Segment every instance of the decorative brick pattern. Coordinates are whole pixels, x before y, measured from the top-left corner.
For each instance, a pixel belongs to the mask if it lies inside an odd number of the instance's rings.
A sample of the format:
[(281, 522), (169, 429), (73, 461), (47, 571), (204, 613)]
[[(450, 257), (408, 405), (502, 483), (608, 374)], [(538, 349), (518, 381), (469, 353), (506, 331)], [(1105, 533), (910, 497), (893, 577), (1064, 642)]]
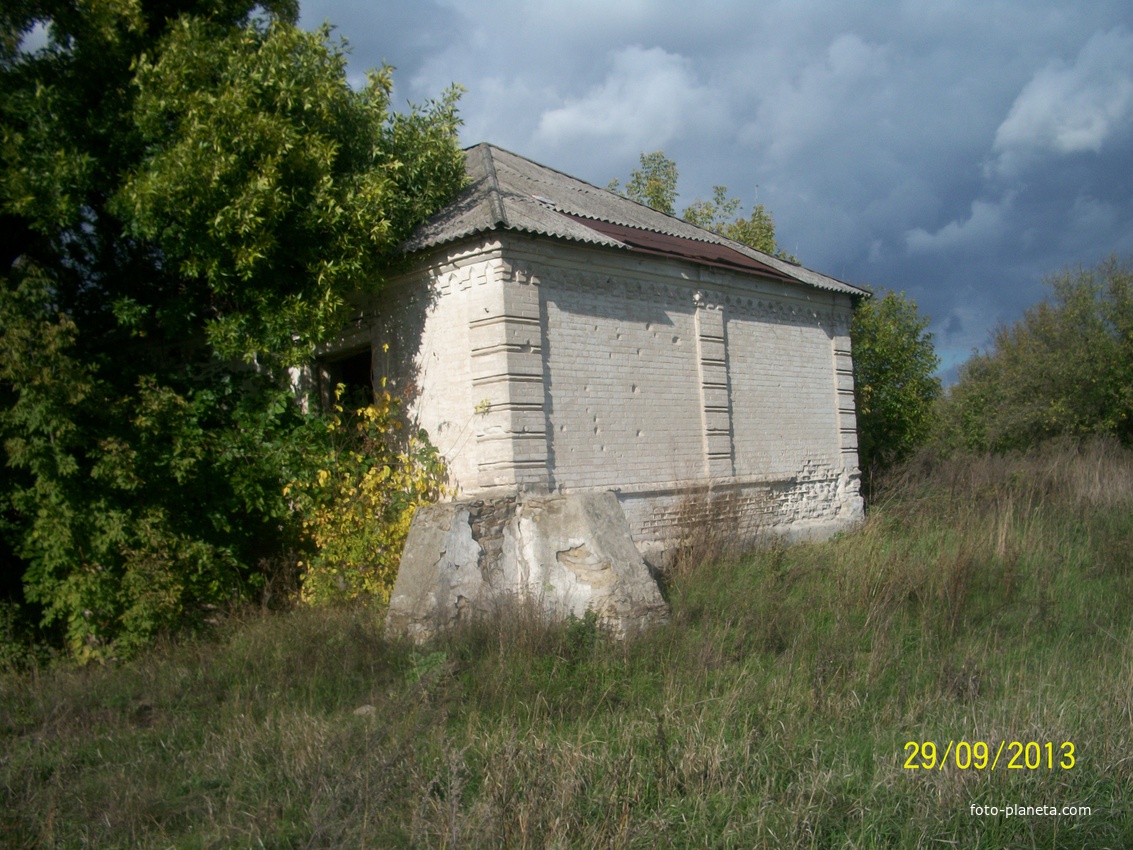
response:
[(477, 435), (478, 447), (479, 488), (510, 486), (547, 488), (547, 445), (543, 379), (544, 363), (538, 289), (503, 278), (477, 294), (470, 304), (469, 326), (474, 394), (488, 400)]
[(731, 492), (726, 513), (715, 518), (746, 538), (770, 529), (796, 535), (828, 533), (860, 521), (848, 296), (643, 255), (510, 234), (497, 234), (461, 245), (389, 285), (382, 299), (366, 308), (383, 317), (371, 327), (360, 321), (354, 336), (369, 334), (377, 352), (385, 341), (392, 350), (383, 356), (401, 385), (415, 388), (414, 414), (447, 459), (453, 483), (461, 497), (517, 492), (616, 490), (638, 545), (646, 549), (672, 539), (690, 492)]
[(849, 329), (846, 327), (837, 329), (833, 341), (833, 346), (840, 442), (840, 447), (842, 454), (842, 465), (852, 467), (857, 465), (857, 448), (856, 407), (854, 395), (854, 376)]
[(731, 478), (735, 473), (731, 397), (728, 364), (728, 350), (725, 328), (724, 312), (721, 306), (707, 304), (704, 294), (698, 291), (693, 298), (696, 308), (696, 334), (706, 470), (708, 479)]

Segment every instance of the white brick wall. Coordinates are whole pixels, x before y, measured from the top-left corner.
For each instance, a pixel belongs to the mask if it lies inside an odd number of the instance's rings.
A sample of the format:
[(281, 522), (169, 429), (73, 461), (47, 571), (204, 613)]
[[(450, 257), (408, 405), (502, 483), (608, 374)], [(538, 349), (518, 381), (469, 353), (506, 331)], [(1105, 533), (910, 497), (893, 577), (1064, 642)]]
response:
[(636, 287), (631, 280), (599, 278), (570, 269), (547, 269), (540, 281), (546, 313), (548, 414), (554, 486), (561, 489), (612, 488), (700, 478), (705, 472), (692, 300), (666, 299), (651, 287)]
[(370, 331), (382, 372), (397, 374), (400, 384), (417, 389), (414, 413), (448, 461), (453, 482), (463, 495), (508, 489), (561, 490), (618, 490), (636, 538), (643, 547), (671, 536), (680, 505), (703, 485), (736, 493), (726, 519), (740, 534), (771, 525), (801, 533), (830, 531), (860, 520), (848, 327), (851, 307), (848, 297), (642, 255), (506, 234), (462, 246), (392, 283), (372, 309), (380, 316)]
[(831, 339), (825, 328), (793, 318), (773, 319), (731, 314), (727, 320), (732, 387), (732, 408), (736, 450), (736, 474), (742, 477), (791, 476), (808, 463), (834, 468), (841, 464)]
[[(369, 308), (377, 319), (372, 336), (377, 364), (375, 374), (393, 377), (398, 388), (407, 389), (412, 400), (411, 411), (417, 425), (425, 430), (448, 463), (450, 484), (462, 492), (478, 490), (481, 454), (479, 441), (485, 436), (504, 432), (496, 417), (475, 412), (484, 401), (499, 403), (505, 398), (501, 388), (474, 384), (475, 364), (471, 356), (473, 331), (469, 323), (476, 305), (483, 306), (495, 282), (494, 271), (499, 265), (499, 244), (488, 243), (451, 254), (404, 277), (390, 281), (377, 301)], [(382, 344), (389, 344), (389, 354), (382, 353)]]

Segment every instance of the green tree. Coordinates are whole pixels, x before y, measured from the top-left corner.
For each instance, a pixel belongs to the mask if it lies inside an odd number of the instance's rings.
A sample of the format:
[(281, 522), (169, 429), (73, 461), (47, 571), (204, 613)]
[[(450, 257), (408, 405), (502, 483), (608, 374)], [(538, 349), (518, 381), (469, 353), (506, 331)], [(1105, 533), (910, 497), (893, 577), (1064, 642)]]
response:
[[(710, 202), (698, 199), (683, 210), (682, 218), (686, 221), (768, 254), (796, 263), (796, 259), (778, 246), (775, 239), (775, 225), (772, 217), (762, 204), (755, 205), (747, 218), (738, 215), (741, 208), (741, 200), (728, 197), (728, 187), (721, 185), (713, 187), (713, 198)], [(623, 193), (619, 179), (612, 180), (608, 188), (647, 206), (670, 215), (675, 214), (678, 174), (676, 163), (665, 156), (663, 151), (640, 154), (640, 168), (633, 170)]]
[(389, 113), (390, 69), (371, 73), (367, 86), (357, 93), (346, 84), (343, 52), (326, 47), (327, 30), (309, 34), (283, 22), (234, 29), (222, 37), (202, 18), (184, 18), (168, 30), (157, 57), (141, 56), (136, 74), (134, 118), (147, 153), (124, 182), (115, 206), (139, 237), (157, 242), (166, 258), (178, 263), (182, 277), (198, 281), (217, 310), (205, 327), (217, 353), (251, 360), (262, 352), (288, 352), (291, 363), (309, 358), (315, 345), (339, 329), (335, 320), (345, 291), (376, 278), (380, 264), (418, 221), (441, 205), (462, 174), (462, 161), (455, 151), (454, 91), (423, 121), (420, 114), (407, 118)]
[(754, 205), (750, 216), (746, 218), (737, 216), (741, 206), (740, 199), (728, 197), (728, 187), (721, 185), (713, 187), (713, 199), (709, 201), (697, 199), (685, 209), (683, 216), (685, 220), (767, 254), (797, 263), (796, 259), (777, 245), (775, 235), (775, 224), (771, 215), (762, 204)]
[(633, 170), (623, 193), (621, 192), (620, 181), (616, 179), (609, 184), (609, 189), (623, 194), (633, 200), (670, 215), (674, 214), (677, 194), (678, 171), (675, 162), (669, 159), (660, 150), (648, 154), (643, 152), (640, 156), (640, 168)]
[(873, 474), (901, 460), (930, 437), (933, 428), (935, 404), (941, 393), (941, 382), (934, 374), (939, 365), (927, 327), (930, 319), (919, 314), (915, 303), (903, 294), (888, 292), (881, 298), (864, 299), (856, 308), (851, 328), (859, 441), (859, 464), (868, 482)]
[[(81, 657), (122, 652), (250, 589), (299, 537), (283, 488), (326, 431), (301, 413), (288, 392), (287, 371), (338, 331), (345, 292), (380, 285), (382, 268), (408, 230), (452, 196), (464, 177), (454, 90), (408, 115), (390, 114), (390, 70), (375, 72), (360, 92), (346, 84), (343, 48), (295, 27), (298, 11), (292, 0), (174, 0), (160, 4), (123, 0), (78, 5), (28, 0), (0, 11), (0, 425), (6, 471), (0, 482), (0, 529), (21, 559), (25, 596)], [(32, 53), (19, 46), (36, 23), (47, 26), (47, 46)]]
[(1066, 270), (1045, 280), (1052, 294), (1030, 309), (1014, 325), (997, 328), (990, 351), (975, 355), (961, 367), (959, 378), (944, 406), (948, 443), (978, 450), (1004, 450), (1029, 447), (1053, 437), (1115, 436), (1126, 443), (1133, 441), (1133, 262), (1112, 258), (1095, 267)]

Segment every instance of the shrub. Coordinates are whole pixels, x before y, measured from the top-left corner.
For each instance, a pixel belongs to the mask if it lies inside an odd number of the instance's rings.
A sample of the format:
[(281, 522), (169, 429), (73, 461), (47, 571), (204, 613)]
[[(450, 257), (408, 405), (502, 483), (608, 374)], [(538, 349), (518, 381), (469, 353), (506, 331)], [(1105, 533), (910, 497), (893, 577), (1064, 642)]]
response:
[(919, 314), (915, 302), (901, 294), (889, 292), (882, 298), (866, 299), (857, 305), (851, 329), (859, 439), (859, 463), (869, 482), (872, 473), (904, 459), (930, 436), (934, 421), (934, 408), (941, 391), (941, 380), (933, 374), (940, 364), (932, 343), (932, 335), (926, 331), (929, 319)]
[(324, 454), (311, 460), (285, 490), (299, 512), (304, 533), (314, 553), (302, 564), (302, 599), (316, 603), (368, 598), (387, 603), (395, 578), (409, 525), (417, 506), (437, 500), (443, 491), (445, 465), (423, 430), (406, 437), (401, 400), (387, 391), (384, 377), (381, 392), (373, 404), (349, 412), (342, 404), (343, 385), (337, 386), (335, 406), (325, 425), (327, 439)]
[(1115, 436), (1128, 445), (1133, 438), (1133, 262), (1110, 259), (1093, 268), (1064, 271), (1046, 280), (1052, 295), (1026, 312), (1019, 322), (996, 331), (991, 351), (972, 357), (961, 369), (959, 382), (953, 387), (944, 406), (942, 441), (949, 447), (999, 451), (1025, 448), (1055, 437), (1081, 438), (1093, 435)]

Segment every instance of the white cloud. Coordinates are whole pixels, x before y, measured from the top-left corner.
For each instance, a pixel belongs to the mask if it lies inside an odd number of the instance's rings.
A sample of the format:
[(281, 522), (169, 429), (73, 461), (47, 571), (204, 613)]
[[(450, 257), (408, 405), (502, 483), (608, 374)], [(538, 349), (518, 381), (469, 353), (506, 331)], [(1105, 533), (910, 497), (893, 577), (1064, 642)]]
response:
[(537, 141), (554, 146), (600, 140), (629, 153), (660, 148), (681, 131), (717, 121), (719, 111), (714, 92), (697, 82), (690, 60), (657, 47), (646, 49), (634, 44), (612, 53), (612, 67), (605, 80), (578, 98), (542, 113), (536, 133)]
[(947, 322), (957, 304), (979, 306), (947, 342), (961, 355), (984, 340), (986, 329), (1044, 294), (1038, 280), (1058, 267), (1133, 252), (1133, 197), (1126, 191), (1133, 168), (1133, 4), (1128, 0), (997, 0), (974, 11), (972, 0), (761, 0), (692, 4), (669, 0), (573, 0), (567, 3), (490, 0), (302, 0), (304, 19), (314, 24), (329, 16), (355, 45), (352, 70), (390, 61), (398, 67), (396, 104), (433, 98), (454, 79), (468, 87), (461, 104), (464, 143), (490, 141), (599, 185), (629, 174), (641, 152), (663, 148), (680, 166), (680, 208), (722, 182), (747, 205), (756, 200), (773, 212), (781, 241), (808, 265), (849, 280), (915, 292), (923, 310)]
[(1068, 212), (1068, 223), (1071, 230), (1079, 234), (1104, 233), (1112, 231), (1121, 224), (1121, 210), (1116, 204), (1102, 200), (1083, 194), (1076, 198), (1073, 206)]
[[(841, 136), (848, 127), (857, 127), (864, 119), (863, 108), (881, 98), (889, 60), (884, 47), (866, 42), (854, 33), (842, 33), (833, 38), (826, 50), (801, 66), (791, 77), (776, 79), (770, 74), (763, 76), (759, 85), (769, 87), (757, 94), (760, 104), (756, 117), (741, 129), (741, 138), (745, 143), (762, 148), (773, 161), (783, 162), (800, 153), (828, 143), (831, 137)], [(785, 56), (778, 72), (794, 67)]]
[(1010, 194), (997, 204), (978, 200), (972, 202), (969, 217), (964, 221), (954, 220), (932, 234), (920, 227), (907, 232), (905, 239), (909, 254), (960, 248), (968, 248), (992, 241), (1001, 235), (1005, 230), (1004, 214), (1012, 205), (1015, 196)]
[(537, 79), (505, 75), (483, 76), (478, 82), (475, 90), (467, 93), (463, 99), (474, 107), (465, 115), (465, 124), (461, 133), (462, 140), (467, 144), (490, 142), (529, 156), (535, 156), (539, 153), (528, 141), (534, 126), (533, 116), (537, 115), (540, 107), (555, 95)]
[(1044, 153), (1065, 154), (1100, 151), (1109, 140), (1133, 126), (1133, 35), (1123, 26), (1104, 32), (1095, 33), (1082, 49), (1073, 65), (1058, 62), (1050, 64), (1036, 74), (1021, 91), (996, 133), (993, 150), (998, 154), (993, 167), (1002, 175), (1014, 174)]

